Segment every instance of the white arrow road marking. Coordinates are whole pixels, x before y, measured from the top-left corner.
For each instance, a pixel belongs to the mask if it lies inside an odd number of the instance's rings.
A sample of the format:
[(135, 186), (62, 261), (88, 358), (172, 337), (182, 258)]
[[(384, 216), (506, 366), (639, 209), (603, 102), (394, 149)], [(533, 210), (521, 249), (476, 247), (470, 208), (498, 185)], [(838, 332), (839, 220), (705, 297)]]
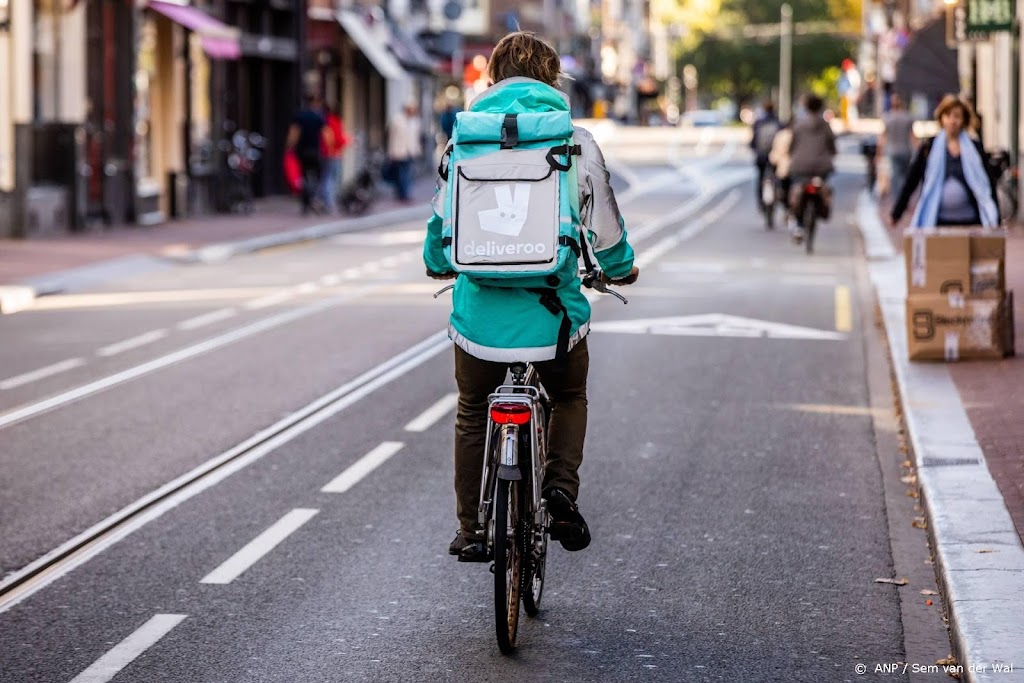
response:
[(384, 442), (358, 460), (320, 490), (323, 492), (330, 493), (344, 493), (399, 451), (405, 445), (401, 442)]
[(458, 393), (450, 393), (442, 398), (405, 426), (405, 431), (418, 432), (424, 432), (439, 420), (449, 413), (457, 406), (458, 398)]
[(0, 390), (7, 390), (61, 373), (84, 365), (85, 361), (81, 358), (75, 358), (63, 361), (26, 373), (0, 381)]
[(690, 316), (628, 320), (592, 323), (591, 327), (592, 331), (632, 334), (651, 334), (679, 336), (795, 339), (818, 340), (844, 340), (846, 335), (840, 333), (723, 314), (705, 314)]
[(178, 624), (185, 619), (188, 615), (166, 614), (157, 614), (93, 664), (73, 679), (70, 683), (105, 683), (113, 678), (146, 650), (157, 642)]
[(237, 552), (212, 572), (200, 581), (205, 584), (226, 584), (230, 583), (318, 513), (317, 509), (294, 509), (287, 514)]

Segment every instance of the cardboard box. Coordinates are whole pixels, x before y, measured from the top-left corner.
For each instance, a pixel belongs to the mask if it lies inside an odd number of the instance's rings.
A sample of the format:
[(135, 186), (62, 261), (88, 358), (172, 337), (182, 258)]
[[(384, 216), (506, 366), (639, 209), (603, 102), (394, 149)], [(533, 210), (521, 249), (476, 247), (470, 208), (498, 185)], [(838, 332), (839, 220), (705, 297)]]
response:
[(970, 295), (975, 297), (1002, 298), (1005, 287), (1005, 279), (1003, 265), (1003, 261), (996, 259), (982, 259), (980, 260), (972, 260), (970, 264)]
[(946, 295), (914, 295), (907, 298), (906, 305), (907, 337), (910, 360), (939, 360), (954, 361), (973, 358), (998, 359), (1004, 357), (1004, 347), (1007, 341), (1006, 330), (1007, 320), (1002, 299), (965, 297), (957, 292)]
[(937, 231), (913, 230), (906, 233), (904, 245), (907, 279), (908, 296), (930, 294), (938, 295), (954, 292), (966, 294), (970, 291), (971, 240), (968, 234), (941, 234)]
[(929, 229), (910, 229), (906, 231), (904, 243), (908, 294), (946, 294), (954, 292), (998, 298), (1005, 287), (1004, 267), (1006, 231), (975, 228), (933, 228)]
[(1014, 305), (1014, 298), (1012, 290), (1004, 293), (1002, 312), (1003, 340), (1004, 357), (1010, 357), (1015, 356), (1015, 328)]

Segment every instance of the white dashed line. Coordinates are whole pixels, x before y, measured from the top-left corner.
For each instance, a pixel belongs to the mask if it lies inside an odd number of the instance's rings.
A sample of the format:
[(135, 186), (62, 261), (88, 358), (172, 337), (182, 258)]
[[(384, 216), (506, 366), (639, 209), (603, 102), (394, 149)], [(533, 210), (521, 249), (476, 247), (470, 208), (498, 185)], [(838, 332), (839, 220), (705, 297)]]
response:
[(451, 393), (442, 398), (405, 426), (405, 431), (416, 432), (424, 432), (432, 426), (439, 420), (449, 413), (457, 406), (458, 398), (458, 393)]
[(294, 296), (294, 292), (284, 291), (262, 297), (248, 302), (243, 306), (248, 310), (257, 310), (270, 307), (278, 304), (290, 299)]
[(384, 442), (361, 458), (321, 489), (322, 492), (331, 493), (344, 493), (399, 451), (405, 445), (401, 442)]
[(188, 616), (187, 615), (167, 614), (157, 614), (88, 668), (73, 679), (70, 683), (105, 683), (113, 678), (146, 650), (157, 642)]
[(85, 364), (84, 360), (80, 358), (75, 358), (59, 362), (33, 371), (9, 378), (0, 382), (0, 390), (8, 390), (76, 368)]
[(177, 329), (184, 331), (188, 331), (196, 329), (200, 327), (225, 320), (237, 315), (238, 311), (234, 308), (223, 308), (183, 321), (177, 324)]
[(109, 345), (98, 350), (97, 355), (107, 357), (119, 354), (157, 341), (166, 337), (169, 332), (165, 329), (151, 331), (126, 340)]
[(341, 282), (341, 277), (334, 274), (329, 274), (331, 275), (326, 275), (320, 278), (320, 284), (323, 286), (335, 286)]
[(291, 511), (237, 552), (212, 572), (200, 581), (205, 584), (229, 584), (319, 512), (315, 509), (303, 509), (299, 508)]
[(313, 293), (319, 290), (320, 288), (319, 284), (312, 282), (308, 282), (300, 284), (296, 287), (296, 291), (301, 294), (306, 294)]

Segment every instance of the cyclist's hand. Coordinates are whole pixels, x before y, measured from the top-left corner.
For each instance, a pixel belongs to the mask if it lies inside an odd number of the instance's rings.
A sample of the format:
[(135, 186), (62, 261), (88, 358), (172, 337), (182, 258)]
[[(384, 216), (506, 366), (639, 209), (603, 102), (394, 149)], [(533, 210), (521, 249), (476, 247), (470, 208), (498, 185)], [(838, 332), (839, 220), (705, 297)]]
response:
[(630, 272), (627, 276), (621, 278), (615, 279), (608, 277), (606, 273), (602, 272), (601, 279), (604, 284), (613, 285), (629, 285), (636, 282), (639, 274), (639, 269), (637, 266), (633, 266)]
[(439, 273), (428, 269), (426, 271), (427, 276), (433, 279), (438, 280), (449, 280), (457, 278), (457, 273), (453, 271), (443, 272)]

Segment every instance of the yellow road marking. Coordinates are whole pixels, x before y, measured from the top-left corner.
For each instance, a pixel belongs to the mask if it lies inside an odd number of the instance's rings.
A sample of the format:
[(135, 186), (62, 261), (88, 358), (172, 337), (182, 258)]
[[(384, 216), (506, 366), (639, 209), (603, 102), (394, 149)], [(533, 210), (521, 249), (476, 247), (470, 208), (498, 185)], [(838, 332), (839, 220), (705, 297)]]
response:
[(852, 329), (852, 318), (851, 299), (849, 287), (842, 285), (837, 285), (835, 291), (835, 326), (837, 331), (842, 332), (850, 332)]
[(864, 406), (838, 405), (829, 404), (786, 404), (780, 407), (791, 410), (815, 414), (845, 416), (875, 416), (882, 417), (886, 415), (885, 411), (875, 408)]

